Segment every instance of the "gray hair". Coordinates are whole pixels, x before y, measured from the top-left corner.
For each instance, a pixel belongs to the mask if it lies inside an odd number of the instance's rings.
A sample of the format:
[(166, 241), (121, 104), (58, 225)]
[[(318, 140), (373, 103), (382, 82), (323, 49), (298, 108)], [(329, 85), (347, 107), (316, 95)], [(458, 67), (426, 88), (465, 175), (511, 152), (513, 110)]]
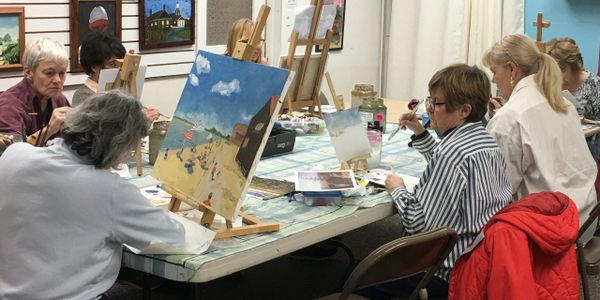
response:
[(54, 40), (46, 38), (42, 38), (32, 42), (28, 44), (24, 51), (23, 58), (23, 62), (24, 66), (32, 70), (35, 70), (41, 60), (46, 60), (68, 64), (68, 55), (63, 45), (60, 43)]
[(142, 110), (142, 105), (134, 98), (120, 91), (111, 91), (93, 95), (84, 102), (70, 111), (67, 115), (61, 132), (66, 144), (80, 155), (90, 158), (96, 167), (104, 169), (115, 167), (126, 159), (127, 155), (140, 143), (140, 139), (148, 134), (148, 128)]

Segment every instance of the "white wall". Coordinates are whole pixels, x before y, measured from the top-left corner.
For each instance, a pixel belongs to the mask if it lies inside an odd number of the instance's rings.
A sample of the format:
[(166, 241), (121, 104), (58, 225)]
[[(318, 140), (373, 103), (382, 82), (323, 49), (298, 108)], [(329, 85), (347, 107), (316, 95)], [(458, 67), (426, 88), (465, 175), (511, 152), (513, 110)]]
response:
[[(363, 1), (359, 0), (346, 0), (343, 50), (331, 52), (326, 71), (330, 72), (337, 93), (343, 95), (346, 101), (350, 102), (350, 93), (355, 83), (371, 83), (378, 87), (380, 56), (381, 22), (382, 0)], [(206, 0), (197, 0), (196, 5), (196, 45), (170, 48), (142, 52), (142, 64), (149, 65), (143, 92), (141, 96), (142, 102), (147, 106), (155, 106), (165, 114), (171, 115), (174, 111), (194, 59), (194, 53), (198, 48), (222, 54), (224, 48), (214, 47), (209, 48), (205, 46)], [(26, 42), (45, 36), (59, 40), (69, 49), (69, 0), (9, 0), (11, 6), (24, 6), (26, 22)], [(293, 6), (308, 4), (309, 0), (255, 0), (253, 15), (257, 15), (260, 4), (266, 3), (272, 7), (266, 29), (267, 44), (266, 49), (267, 57), (272, 65), (278, 65), (280, 55), (287, 54), (288, 42), (293, 23)], [(122, 10), (122, 37), (126, 48), (138, 51), (138, 0), (122, 0), (123, 5)], [(65, 86), (65, 94), (69, 100), (73, 93), (85, 80), (86, 76), (82, 73), (69, 73)], [(0, 92), (18, 82), (22, 77), (22, 72), (0, 73)], [(324, 79), (322, 89), (329, 99), (330, 93)], [(297, 48), (303, 50), (303, 45)]]

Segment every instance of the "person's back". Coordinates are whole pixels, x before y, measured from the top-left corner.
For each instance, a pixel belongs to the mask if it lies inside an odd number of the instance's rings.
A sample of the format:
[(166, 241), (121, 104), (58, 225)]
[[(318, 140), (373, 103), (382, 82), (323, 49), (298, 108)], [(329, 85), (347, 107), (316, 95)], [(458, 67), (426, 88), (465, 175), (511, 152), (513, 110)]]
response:
[[(74, 116), (68, 116), (66, 121), (71, 131), (66, 133), (65, 139), (58, 138), (51, 147), (44, 148), (22, 143), (17, 143), (8, 148), (0, 159), (0, 176), (3, 180), (0, 186), (0, 236), (7, 237), (0, 244), (0, 299), (92, 299), (108, 290), (116, 279), (121, 263), (122, 244), (126, 243), (140, 249), (146, 248), (152, 240), (160, 240), (176, 246), (184, 246), (184, 229), (161, 209), (153, 206), (142, 196), (137, 188), (91, 159), (92, 155), (81, 155), (72, 149), (74, 143), (80, 146), (80, 138), (70, 144), (67, 140), (78, 127)], [(145, 126), (140, 105), (133, 99), (128, 99), (140, 111), (135, 114), (137, 127)], [(110, 140), (113, 148), (126, 149), (132, 146), (122, 146), (125, 134)], [(113, 118), (128, 125), (132, 125), (118, 115)], [(80, 114), (81, 119), (95, 119), (91, 115)], [(123, 114), (132, 114), (126, 107), (120, 106)], [(108, 110), (113, 108), (103, 103), (99, 95), (98, 100)], [(97, 143), (93, 151), (102, 151)], [(96, 132), (91, 130), (86, 133), (92, 137)], [(96, 114), (112, 118), (102, 112)], [(88, 112), (97, 110), (88, 106)], [(119, 157), (124, 151), (117, 151)], [(108, 121), (102, 124), (111, 126)], [(112, 135), (109, 129), (107, 135)]]
[[(512, 96), (514, 100), (506, 103), (489, 122), (488, 127), (491, 134), (497, 137), (502, 136), (507, 139), (519, 137), (523, 146), (521, 156), (510, 156), (506, 159), (520, 159), (519, 163), (523, 166), (523, 179), (518, 186), (513, 186), (513, 191), (519, 199), (531, 193), (546, 191), (559, 191), (566, 194), (575, 201), (580, 212), (580, 224), (592, 209), (596, 196), (593, 179), (596, 175), (595, 163), (587, 147), (578, 118), (577, 112), (571, 103), (567, 103), (568, 110), (567, 114), (555, 113), (536, 88), (525, 89), (519, 89), (520, 85), (530, 84), (534, 85), (533, 80), (529, 81), (525, 78), (516, 86)], [(519, 101), (527, 98), (529, 101)]]

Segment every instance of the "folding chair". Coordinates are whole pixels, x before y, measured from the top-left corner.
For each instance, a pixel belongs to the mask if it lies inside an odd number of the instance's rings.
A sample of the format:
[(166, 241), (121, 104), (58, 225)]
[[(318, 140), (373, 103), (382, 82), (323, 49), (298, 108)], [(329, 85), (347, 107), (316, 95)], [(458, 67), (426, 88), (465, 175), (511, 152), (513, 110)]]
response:
[(352, 299), (358, 295), (353, 295), (352, 291), (378, 284), (392, 281), (412, 276), (423, 272), (427, 272), (409, 298), (415, 300), (419, 293), (429, 282), (453, 248), (457, 240), (457, 232), (447, 227), (442, 227), (430, 231), (400, 238), (384, 244), (369, 254), (353, 271), (345, 283), (342, 292), (330, 295), (319, 299)]
[(588, 274), (595, 275), (599, 273), (600, 269), (600, 237), (595, 236), (584, 246), (581, 238), (583, 234), (594, 222), (598, 222), (598, 218), (600, 215), (600, 202), (598, 202), (590, 213), (589, 216), (579, 230), (578, 237), (576, 242), (577, 248), (577, 257), (584, 296), (584, 300), (590, 300), (590, 295), (588, 278)]

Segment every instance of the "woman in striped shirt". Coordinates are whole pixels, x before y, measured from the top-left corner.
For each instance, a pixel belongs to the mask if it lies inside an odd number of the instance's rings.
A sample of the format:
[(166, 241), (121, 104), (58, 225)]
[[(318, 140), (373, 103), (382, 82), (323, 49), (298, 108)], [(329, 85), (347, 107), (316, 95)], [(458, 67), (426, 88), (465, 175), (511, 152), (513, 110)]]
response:
[[(490, 96), (490, 83), (486, 74), (480, 69), (463, 64), (457, 64), (446, 67), (434, 74), (429, 83), (430, 96), (427, 100), (427, 110), (431, 120), (431, 127), (443, 138), (438, 142), (421, 124), (413, 112), (400, 115), (399, 123), (416, 133), (411, 137), (413, 146), (426, 157), (428, 164), (413, 192), (408, 192), (402, 178), (394, 173), (386, 178), (386, 187), (396, 206), (404, 227), (410, 235), (444, 226), (448, 226), (456, 230), (459, 238), (456, 245), (428, 286), (429, 296), (445, 296), (447, 292), (447, 283), (451, 269), (458, 256), (462, 254), (481, 228), (494, 214), (511, 201), (511, 187), (505, 173), (506, 165), (501, 152), (493, 138), (488, 134), (481, 121), (486, 112)], [(406, 291), (410, 294), (418, 282), (414, 277), (378, 286), (376, 289), (391, 296), (403, 296)]]

